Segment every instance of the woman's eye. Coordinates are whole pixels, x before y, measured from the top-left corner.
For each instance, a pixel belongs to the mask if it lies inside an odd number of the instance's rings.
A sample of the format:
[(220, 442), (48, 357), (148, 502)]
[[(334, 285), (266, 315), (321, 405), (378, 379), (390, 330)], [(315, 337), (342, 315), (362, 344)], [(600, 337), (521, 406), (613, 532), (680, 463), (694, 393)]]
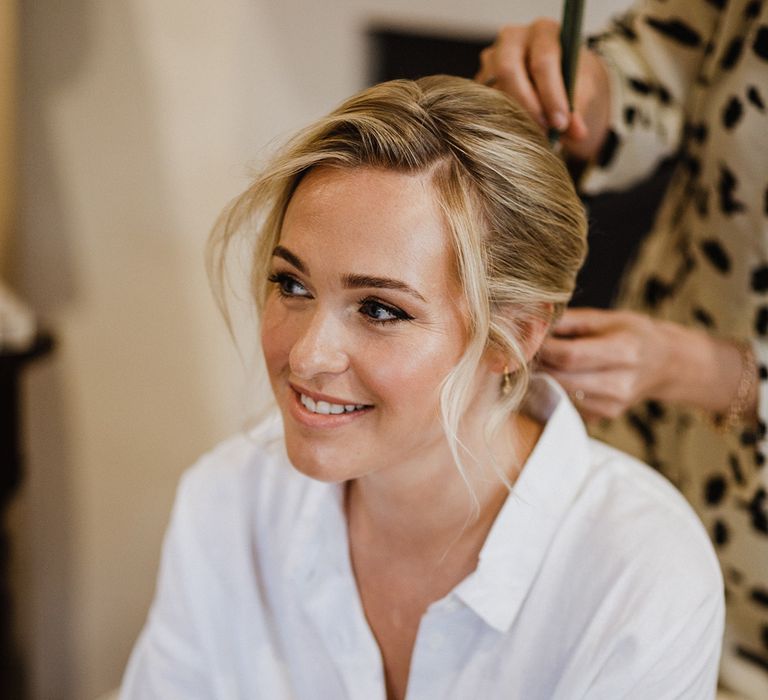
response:
[(291, 275), (284, 273), (276, 273), (269, 276), (268, 280), (276, 285), (281, 296), (288, 297), (309, 297), (310, 295), (305, 286), (297, 279)]
[(364, 299), (360, 305), (360, 310), (370, 321), (383, 324), (393, 322), (405, 320), (411, 320), (413, 317), (401, 309), (373, 299)]

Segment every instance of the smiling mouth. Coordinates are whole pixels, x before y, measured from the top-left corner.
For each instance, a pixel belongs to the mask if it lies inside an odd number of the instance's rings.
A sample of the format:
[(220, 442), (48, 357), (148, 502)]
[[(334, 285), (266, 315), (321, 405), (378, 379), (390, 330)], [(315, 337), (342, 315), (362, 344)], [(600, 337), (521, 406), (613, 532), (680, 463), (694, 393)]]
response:
[(371, 407), (363, 404), (338, 404), (325, 401), (316, 401), (303, 393), (299, 393), (300, 402), (309, 412), (322, 415), (337, 415), (347, 413), (353, 413), (365, 410)]

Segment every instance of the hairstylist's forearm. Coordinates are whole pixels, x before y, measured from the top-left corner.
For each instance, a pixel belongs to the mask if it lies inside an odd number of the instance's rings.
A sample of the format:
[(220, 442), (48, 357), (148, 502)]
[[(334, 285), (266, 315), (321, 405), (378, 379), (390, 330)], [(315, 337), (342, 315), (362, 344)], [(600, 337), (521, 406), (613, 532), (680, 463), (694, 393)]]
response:
[(747, 421), (755, 420), (757, 413), (757, 377), (745, 377), (746, 367), (739, 347), (732, 341), (713, 337), (701, 331), (665, 321), (662, 325), (665, 342), (664, 351), (669, 360), (666, 372), (656, 391), (656, 398), (674, 403), (689, 405), (714, 414), (727, 414), (740, 390), (747, 389), (741, 417)]

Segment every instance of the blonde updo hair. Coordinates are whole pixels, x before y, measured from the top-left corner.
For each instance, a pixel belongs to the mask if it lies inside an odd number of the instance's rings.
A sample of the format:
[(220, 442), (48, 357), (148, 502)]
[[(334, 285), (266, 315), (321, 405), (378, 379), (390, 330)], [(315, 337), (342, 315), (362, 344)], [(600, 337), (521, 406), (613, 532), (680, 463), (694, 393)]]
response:
[(496, 90), (462, 78), (439, 75), (415, 80), (396, 80), (376, 85), (348, 99), (330, 114), (297, 134), (271, 161), (250, 187), (230, 204), (220, 218), (209, 240), (209, 269), (222, 307), (226, 251), (235, 234), (251, 223), (256, 232), (251, 284), (258, 312), (262, 311), (269, 288), (267, 277), (273, 250), (278, 243), (287, 206), (302, 177), (319, 165), (345, 168), (374, 167), (406, 173), (429, 173), (452, 240), (465, 306), (468, 343), (464, 356), (443, 382), (440, 401), (443, 425), (456, 462), (465, 480), (459, 425), (470, 396), (475, 372), (487, 347), (493, 346), (507, 356), (514, 371), (510, 390), (499, 393), (498, 405), (488, 422), (488, 438), (520, 404), (526, 392), (530, 375), (522, 337), (531, 318), (555, 320), (572, 296), (576, 276), (586, 253), (586, 219), (563, 162), (554, 154), (537, 126), (512, 99)]

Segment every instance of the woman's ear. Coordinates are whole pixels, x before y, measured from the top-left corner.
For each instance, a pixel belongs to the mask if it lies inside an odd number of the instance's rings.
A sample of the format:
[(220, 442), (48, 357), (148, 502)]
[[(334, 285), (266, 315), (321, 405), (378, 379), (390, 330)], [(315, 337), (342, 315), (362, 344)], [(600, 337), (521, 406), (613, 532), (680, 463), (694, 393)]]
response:
[(519, 338), (527, 362), (530, 363), (541, 347), (549, 331), (552, 322), (553, 306), (550, 302), (549, 304), (542, 305), (542, 313), (526, 316), (515, 320), (516, 327), (519, 329)]
[[(525, 357), (526, 363), (530, 363), (533, 358), (539, 350), (550, 328), (553, 310), (553, 304), (542, 304), (538, 312), (521, 314), (519, 309), (510, 308), (506, 319), (501, 320), (511, 327)], [(499, 347), (493, 344), (487, 351), (487, 359), (491, 371), (501, 374), (517, 371), (518, 367), (518, 362)]]

